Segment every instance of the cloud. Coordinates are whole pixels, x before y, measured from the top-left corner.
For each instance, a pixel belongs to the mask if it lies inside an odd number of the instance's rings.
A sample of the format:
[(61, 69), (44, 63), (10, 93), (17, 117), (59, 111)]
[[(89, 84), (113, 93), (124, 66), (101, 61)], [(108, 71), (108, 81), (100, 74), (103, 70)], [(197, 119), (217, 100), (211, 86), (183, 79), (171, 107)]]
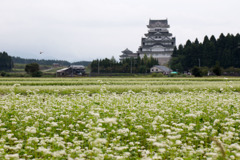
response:
[[(90, 0), (86, 1), (80, 0), (73, 0), (69, 1), (65, 0), (37, 0), (33, 1), (29, 0), (1, 0), (0, 4), (1, 8), (0, 13), (0, 24), (1, 28), (0, 33), (0, 50), (5, 50), (11, 55), (32, 58), (45, 58), (64, 59), (72, 61), (83, 60), (89, 60), (114, 56), (117, 58), (125, 48), (129, 48), (134, 51), (138, 49), (141, 39), (148, 30), (146, 26), (149, 19), (163, 19), (167, 18), (171, 27), (170, 31), (176, 38), (178, 43), (185, 43), (187, 39), (193, 40), (196, 38), (202, 39), (205, 35), (213, 35), (217, 36), (221, 33), (237, 33), (240, 27), (240, 21), (236, 18), (240, 13), (238, 9), (240, 2), (236, 0), (222, 1), (224, 0), (198, 0), (194, 1), (190, 0), (171, 0), (167, 1), (157, 0), (123, 0), (119, 1), (113, 0)], [(39, 51), (44, 51), (45, 54), (39, 55)]]

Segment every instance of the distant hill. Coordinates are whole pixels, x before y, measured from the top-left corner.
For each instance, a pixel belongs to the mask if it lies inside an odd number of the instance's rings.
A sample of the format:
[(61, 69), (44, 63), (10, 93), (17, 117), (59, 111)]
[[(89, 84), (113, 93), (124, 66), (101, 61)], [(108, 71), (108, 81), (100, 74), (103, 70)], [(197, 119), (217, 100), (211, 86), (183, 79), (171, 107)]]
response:
[(37, 59), (28, 59), (17, 57), (12, 57), (12, 59), (14, 63), (25, 64), (34, 63), (38, 63), (40, 65), (52, 65), (54, 63), (59, 63), (57, 64), (65, 66), (70, 65), (70, 62), (62, 60), (49, 60), (39, 59), (41, 60)]
[(80, 61), (71, 63), (73, 65), (80, 65), (87, 66), (91, 64), (91, 61)]
[(52, 60), (36, 59), (27, 59), (19, 57), (14, 57), (13, 55), (12, 59), (13, 63), (25, 64), (34, 63), (38, 63), (40, 65), (53, 65), (53, 63), (57, 63), (62, 66), (68, 66), (72, 64), (77, 65), (82, 65), (87, 66), (92, 62), (90, 61), (82, 61), (71, 63), (67, 61), (63, 60)]

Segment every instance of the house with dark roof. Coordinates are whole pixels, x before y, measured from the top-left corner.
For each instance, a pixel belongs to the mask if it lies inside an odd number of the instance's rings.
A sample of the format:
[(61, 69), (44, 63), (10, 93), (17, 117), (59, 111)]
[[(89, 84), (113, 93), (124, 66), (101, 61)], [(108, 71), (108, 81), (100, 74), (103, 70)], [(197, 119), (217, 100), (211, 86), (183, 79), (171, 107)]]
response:
[(156, 65), (150, 68), (150, 73), (161, 73), (165, 75), (167, 75), (171, 73), (173, 71), (171, 69), (165, 66)]
[(64, 69), (57, 70), (56, 75), (59, 77), (66, 77), (73, 76), (71, 77), (76, 76), (80, 76), (85, 75), (85, 67), (82, 65), (71, 65), (67, 68), (62, 68)]

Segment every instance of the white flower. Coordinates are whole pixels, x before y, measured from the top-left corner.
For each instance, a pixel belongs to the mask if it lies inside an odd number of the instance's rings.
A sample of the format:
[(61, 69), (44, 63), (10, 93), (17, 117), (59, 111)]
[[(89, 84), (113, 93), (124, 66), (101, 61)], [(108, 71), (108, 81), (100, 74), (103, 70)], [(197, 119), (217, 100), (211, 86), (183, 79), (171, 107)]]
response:
[(189, 117), (195, 118), (198, 117), (194, 114), (187, 114), (184, 116)]
[(94, 144), (106, 144), (107, 142), (107, 140), (103, 138), (97, 138), (94, 142)]
[(17, 154), (9, 154), (5, 155), (5, 159), (9, 160), (10, 159), (19, 159), (19, 154), (15, 153)]
[(167, 145), (159, 142), (154, 142), (153, 145), (157, 147), (165, 147)]
[(45, 148), (41, 146), (41, 148), (40, 146), (37, 150), (37, 152), (44, 152), (42, 153), (46, 155), (47, 154), (51, 154), (51, 153), (50, 149), (46, 148)]
[(29, 133), (36, 133), (36, 128), (34, 127), (28, 127), (28, 125), (25, 131)]
[(53, 121), (55, 119), (53, 117), (49, 117), (48, 120), (49, 121)]
[(65, 130), (61, 132), (61, 135), (69, 135), (70, 132), (67, 130)]
[(59, 150), (61, 151), (56, 151), (52, 153), (52, 156), (55, 157), (61, 157), (66, 154), (65, 150)]
[(176, 145), (178, 145), (182, 144), (182, 141), (178, 140), (176, 140)]
[(165, 119), (160, 116), (157, 116), (153, 119), (156, 121), (163, 121)]
[(55, 122), (51, 122), (51, 126), (54, 127), (58, 126), (59, 125)]
[(103, 120), (104, 122), (103, 123), (117, 124), (117, 119), (115, 118), (104, 118)]
[(143, 129), (143, 126), (141, 125), (136, 125), (135, 128), (139, 129)]
[(233, 148), (240, 151), (240, 145), (236, 143), (232, 144), (228, 147)]

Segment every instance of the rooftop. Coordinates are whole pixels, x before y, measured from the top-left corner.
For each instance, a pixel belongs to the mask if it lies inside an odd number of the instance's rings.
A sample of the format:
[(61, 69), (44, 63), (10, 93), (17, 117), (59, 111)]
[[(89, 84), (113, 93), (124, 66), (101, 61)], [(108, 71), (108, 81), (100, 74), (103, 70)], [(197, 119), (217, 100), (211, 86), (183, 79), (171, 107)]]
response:
[(121, 52), (124, 54), (133, 54), (133, 52), (127, 48), (123, 51)]
[(156, 67), (161, 70), (165, 72), (169, 72), (173, 71), (169, 68), (165, 66), (156, 65), (152, 67)]
[(150, 18), (149, 23), (148, 27), (150, 28), (155, 27), (161, 27), (168, 28), (169, 27), (168, 22), (168, 20), (167, 19), (163, 20), (151, 20)]

